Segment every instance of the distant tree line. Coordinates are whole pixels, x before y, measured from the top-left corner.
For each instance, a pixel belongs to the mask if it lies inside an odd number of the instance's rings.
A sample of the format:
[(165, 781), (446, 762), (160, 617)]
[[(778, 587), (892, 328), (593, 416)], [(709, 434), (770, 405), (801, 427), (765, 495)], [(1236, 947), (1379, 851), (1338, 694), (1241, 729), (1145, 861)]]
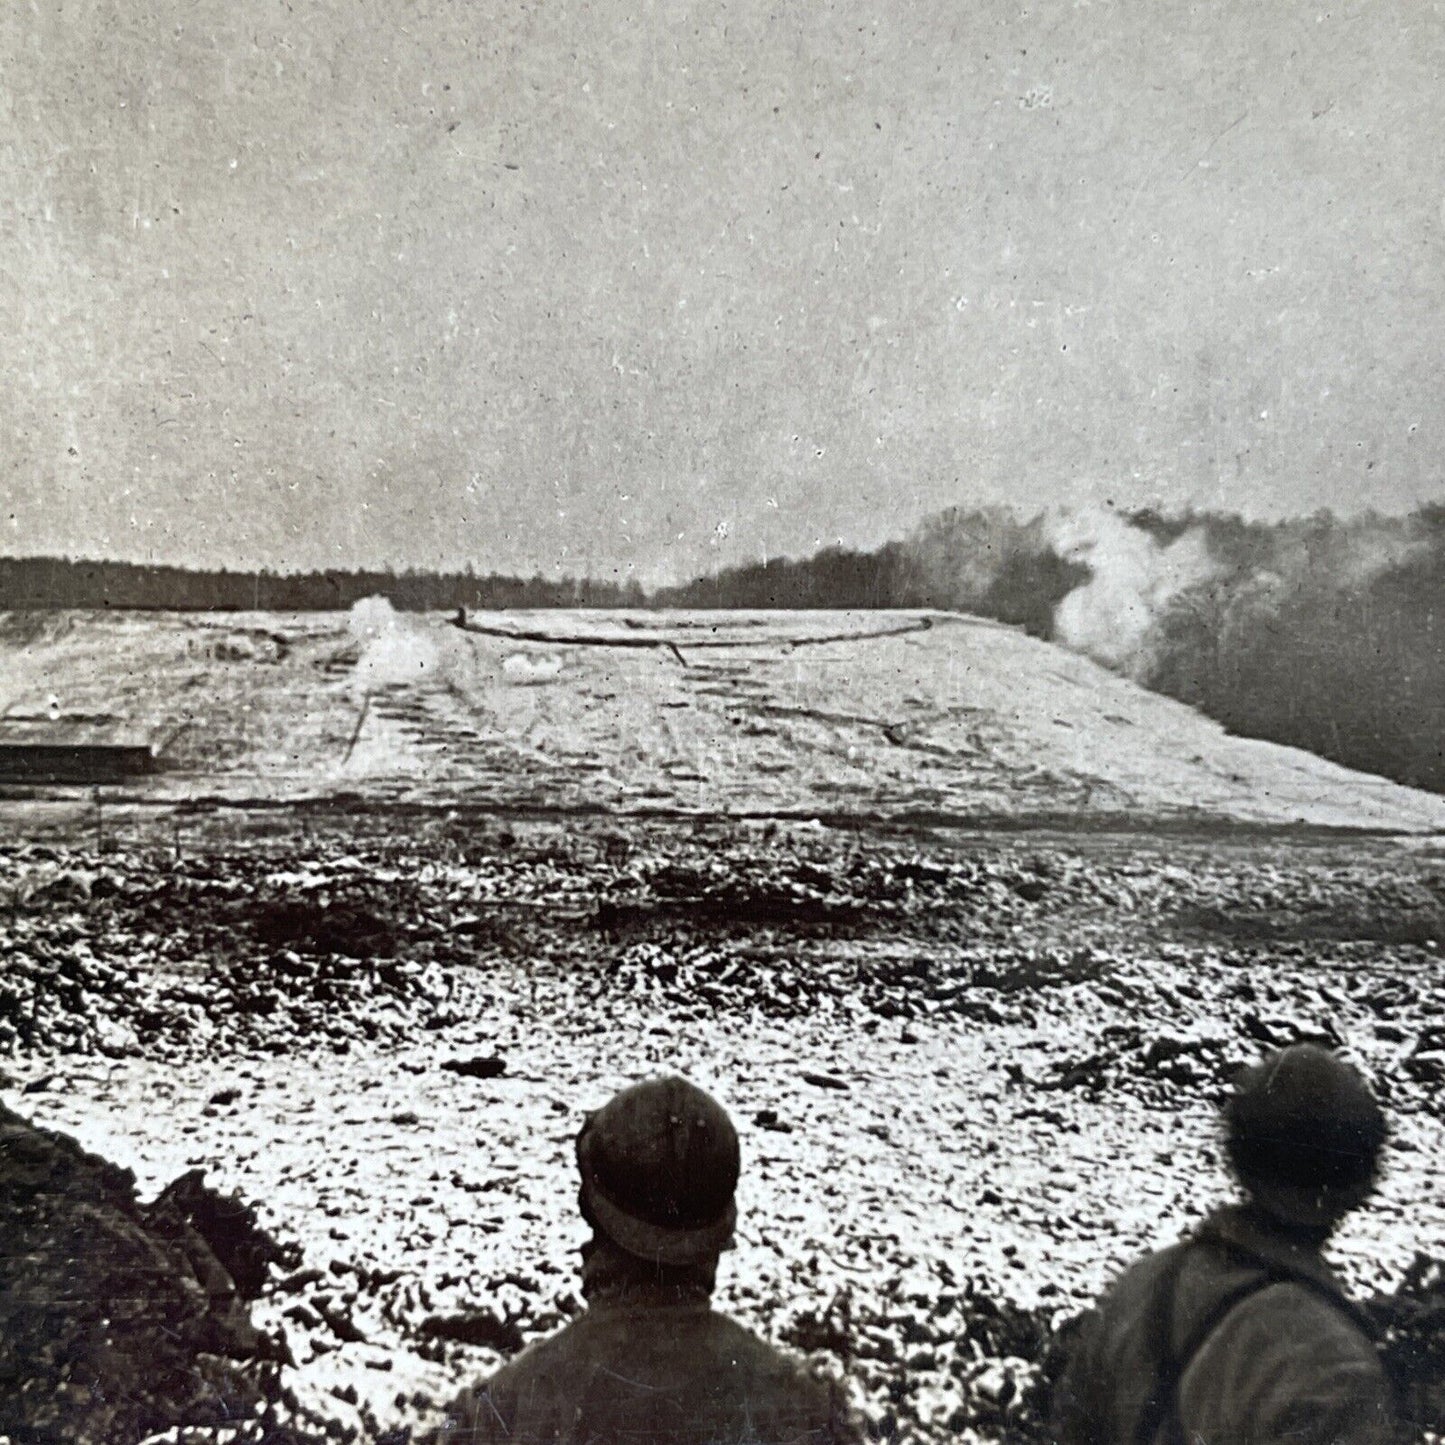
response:
[(951, 509), (928, 521), (908, 538), (867, 552), (834, 547), (803, 559), (780, 558), (729, 569), (676, 586), (645, 592), (638, 583), (421, 571), (335, 570), (295, 573), (209, 569), (61, 558), (0, 558), (0, 611), (66, 608), (181, 610), (344, 610), (366, 596), (386, 596), (398, 610), (424, 610), (592, 607), (762, 609), (858, 609), (931, 608), (973, 611), (1048, 636), (1054, 605), (1088, 575), (1087, 568), (1061, 561), (1049, 547), (1041, 518), (1022, 523), (1004, 509), (975, 510)]
[(1049, 637), (1056, 604), (1090, 575), (1086, 566), (1064, 560), (1051, 548), (1045, 519), (1020, 520), (1004, 508), (976, 509), (951, 508), (925, 521), (908, 537), (867, 552), (832, 546), (807, 559), (778, 558), (733, 568), (653, 593), (652, 604), (667, 607), (785, 609), (890, 608), (960, 610), (1019, 626), (1036, 636)]
[(0, 611), (56, 608), (251, 611), (345, 610), (364, 597), (384, 595), (400, 610), (424, 610), (642, 606), (645, 599), (640, 585), (591, 580), (562, 580), (416, 571), (335, 570), (299, 573), (182, 568), (171, 566), (44, 557), (40, 558), (0, 558)]

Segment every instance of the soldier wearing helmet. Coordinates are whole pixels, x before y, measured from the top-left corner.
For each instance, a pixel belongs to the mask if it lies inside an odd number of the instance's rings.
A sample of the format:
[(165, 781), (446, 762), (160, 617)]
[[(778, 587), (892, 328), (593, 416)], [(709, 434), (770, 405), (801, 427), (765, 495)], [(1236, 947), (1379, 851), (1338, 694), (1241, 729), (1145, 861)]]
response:
[(736, 1218), (734, 1195), (740, 1164), (738, 1137), (725, 1111), (709, 1095), (679, 1077), (651, 1080), (624, 1090), (588, 1118), (577, 1140), (581, 1212), (594, 1234), (583, 1250), (582, 1287), (587, 1310), (559, 1333), (530, 1347), (485, 1383), (461, 1394), (438, 1441), (459, 1445), (637, 1441), (652, 1445), (702, 1445), (746, 1441), (852, 1445), (859, 1438), (837, 1383), (821, 1379), (709, 1306), (719, 1257), (732, 1239)]
[(1373, 1187), (1386, 1134), (1384, 1117), (1363, 1077), (1324, 1048), (1302, 1043), (1279, 1051), (1242, 1075), (1224, 1111), (1225, 1148), (1246, 1200), (1212, 1213), (1191, 1237), (1136, 1264), (1118, 1280), (1082, 1326), (1056, 1399), (1056, 1436), (1061, 1445), (1237, 1445), (1358, 1445), (1399, 1439), (1391, 1398), (1368, 1318), (1349, 1300), (1320, 1253), (1343, 1215), (1366, 1200)]

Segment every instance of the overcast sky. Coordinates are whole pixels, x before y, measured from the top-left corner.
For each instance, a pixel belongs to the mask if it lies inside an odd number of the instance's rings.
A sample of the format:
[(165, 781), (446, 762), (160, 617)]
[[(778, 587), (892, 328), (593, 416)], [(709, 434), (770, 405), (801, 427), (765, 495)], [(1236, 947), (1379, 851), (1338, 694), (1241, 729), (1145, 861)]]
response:
[(1262, 4), (1257, 0), (628, 3), (305, 0), (10, 0), (0, 17), (0, 549), (280, 567), (378, 564), (635, 574), (647, 581), (834, 542), (871, 546), (946, 504), (1012, 500), (1025, 510), (1085, 499), (1227, 507), (1254, 514), (1409, 505), (1445, 495), (1445, 101), (1445, 14), (1429, 0)]

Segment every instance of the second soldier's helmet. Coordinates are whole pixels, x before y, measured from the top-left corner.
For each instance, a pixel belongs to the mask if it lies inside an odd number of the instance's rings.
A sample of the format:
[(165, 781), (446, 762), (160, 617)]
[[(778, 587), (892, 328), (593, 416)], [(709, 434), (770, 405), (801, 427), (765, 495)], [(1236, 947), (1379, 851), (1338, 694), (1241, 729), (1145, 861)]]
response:
[(1367, 1082), (1353, 1067), (1318, 1045), (1300, 1043), (1278, 1051), (1242, 1074), (1224, 1111), (1226, 1148), (1235, 1171), (1256, 1204), (1287, 1224), (1326, 1229), (1368, 1196), (1375, 1182), (1386, 1133), (1385, 1118)]
[(581, 1208), (588, 1222), (627, 1253), (660, 1265), (687, 1266), (714, 1259), (730, 1241), (737, 1221), (734, 1194), (740, 1167), (739, 1139), (727, 1114), (711, 1096), (679, 1077), (649, 1080), (621, 1091), (602, 1108), (590, 1114), (577, 1140), (577, 1157), (581, 1178)]

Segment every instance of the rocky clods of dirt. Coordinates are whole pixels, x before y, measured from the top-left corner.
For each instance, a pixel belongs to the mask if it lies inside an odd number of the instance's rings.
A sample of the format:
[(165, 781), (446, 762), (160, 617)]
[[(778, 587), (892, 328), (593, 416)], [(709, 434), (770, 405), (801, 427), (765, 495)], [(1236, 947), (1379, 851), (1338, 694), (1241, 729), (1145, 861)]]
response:
[(1365, 1301), (1380, 1334), (1383, 1359), (1397, 1390), (1403, 1418), (1412, 1425), (1422, 1439), (1437, 1441), (1445, 1437), (1445, 1259), (1421, 1253), (1407, 1270), (1397, 1290)]
[(1059, 1322), (1049, 1308), (1025, 1309), (998, 1297), (979, 1281), (969, 1280), (925, 1295), (899, 1287), (881, 1311), (842, 1289), (823, 1309), (799, 1312), (781, 1332), (784, 1344), (826, 1361), (864, 1387), (866, 1394), (890, 1403), (869, 1422), (869, 1434), (878, 1441), (911, 1436), (915, 1428), (907, 1395), (898, 1385), (907, 1372), (924, 1370), (947, 1377), (953, 1406), (944, 1423), (949, 1434), (1037, 1445), (1051, 1441), (1052, 1387), (1064, 1365), (1072, 1318)]
[[(1140, 1249), (1198, 1181), (1164, 1130), (1154, 1195), (1131, 1221), (1081, 1219), (1068, 1197), (1024, 1198), (977, 1163), (984, 1146), (1039, 1151), (1081, 1135), (1104, 1160), (1159, 1120), (1202, 1116), (1238, 1066), (1294, 1038), (1343, 1042), (1369, 1071), (1397, 1117), (1424, 1125), (1440, 1114), (1445, 1067), (1438, 988), (1445, 877), (1439, 858), (1349, 848), (1105, 847), (794, 834), (594, 833), (571, 825), (550, 835), (500, 830), (442, 842), (228, 849), (178, 859), (170, 850), (0, 850), (0, 1040), (36, 1091), (98, 1054), (119, 1074), (150, 1078), (153, 1066), (203, 1075), (189, 1126), (213, 1153), (241, 1135), (259, 1146), (282, 1094), (256, 1082), (318, 1053), (346, 1085), (335, 1112), (354, 1153), (422, 1134), (438, 1143), (468, 1137), (481, 1117), (526, 1126), (497, 1144), (504, 1163), (533, 1136), (570, 1132), (569, 1100), (597, 1072), (598, 1031), (743, 1040), (746, 1115), (770, 1147), (754, 1151), (784, 1198), (825, 1199), (837, 1168), (892, 1169), (890, 1150), (910, 1150), (920, 1178), (965, 1177), (983, 1245), (941, 1244), (903, 1220), (942, 1221), (935, 1193), (904, 1186), (886, 1215), (844, 1204), (825, 1229), (794, 1219), (791, 1236), (834, 1254), (817, 1268), (748, 1245), (723, 1305), (849, 1375), (876, 1439), (1046, 1441), (1046, 1402), (1062, 1339), (1122, 1240)], [(408, 1243), (383, 1252), (358, 1240), (262, 1286), (275, 1267), (240, 1215), (188, 1175), (146, 1207), (123, 1178), (106, 1198), (138, 1242), (161, 1216), (185, 1220), (165, 1241), (201, 1237), (235, 1290), (217, 1316), (232, 1323), (257, 1288), (267, 1293), (257, 1317), (282, 1321), (298, 1360), (351, 1415), (316, 1425), (332, 1439), (383, 1438), (383, 1428), (355, 1430), (358, 1386), (374, 1375), (396, 1401), (387, 1430), (419, 1419), (417, 1359), (462, 1382), (558, 1325), (578, 1306), (560, 1253), (538, 1259), (532, 1233), (557, 1244), (546, 1199), (573, 1187), (564, 1143), (556, 1179), (530, 1194), (512, 1171), (479, 1178), (458, 1152), (427, 1153), (390, 1206)], [(1425, 1259), (1377, 1304), (1389, 1352), (1423, 1428), (1441, 1425), (1441, 1266)], [(181, 1402), (216, 1399), (215, 1370), (248, 1409), (277, 1400), (277, 1360), (226, 1355), (220, 1326), (194, 1324), (169, 1390)], [(937, 1102), (967, 1153), (919, 1153), (953, 1138), (891, 1116), (877, 1097), (884, 1070), (918, 1056), (938, 1065)], [(311, 1162), (265, 1186), (289, 1228), (325, 1194)], [(190, 1263), (196, 1289), (176, 1296), (182, 1322), (209, 1318), (208, 1274)], [(328, 1224), (365, 1216), (365, 1199), (336, 1185), (324, 1208)], [(1058, 1246), (1060, 1288), (1031, 1289), (1033, 1259)], [(346, 1233), (317, 1228), (308, 1236), (326, 1251)], [(266, 1117), (237, 1101), (267, 1098)]]
[(377, 879), (341, 866), (321, 875), (241, 859), (166, 867), (150, 857), (55, 861), (41, 848), (20, 854), (9, 877), (0, 877), (8, 963), (0, 982), (0, 1048), (111, 1055), (245, 1048), (285, 1051), (300, 1039), (345, 1050), (353, 1039), (399, 1038), (435, 1019), (449, 989), (437, 960), (443, 935), (402, 879), (386, 879), (382, 902)]
[(133, 1176), (82, 1149), (66, 1135), (37, 1128), (0, 1104), (0, 1400), (0, 1437), (33, 1445), (129, 1445), (165, 1430), (245, 1425), (248, 1440), (269, 1445), (303, 1445), (305, 1427), (283, 1422), (281, 1372), (288, 1359), (285, 1343), (256, 1329), (248, 1306), (260, 1293), (273, 1266), (295, 1263), (291, 1252), (260, 1229), (247, 1205), (207, 1189), (198, 1170), (181, 1177), (147, 1205), (137, 1200)]
[[(1048, 1014), (1039, 1000), (1084, 990), (1117, 1014), (1112, 1032), (1045, 1087), (1086, 1089), (1136, 1077), (1184, 1086), (1222, 1077), (1261, 1047), (1309, 1034), (1348, 992), (1409, 1048), (1405, 1076), (1430, 1089), (1445, 1085), (1445, 1032), (1414, 1018), (1415, 971), (1434, 966), (1445, 940), (1445, 875), (1436, 867), (1329, 858), (1302, 869), (1296, 861), (1201, 852), (1191, 860), (1119, 858), (1060, 848), (952, 850), (828, 837), (658, 839), (653, 847), (610, 835), (528, 843), (497, 833), (407, 855), (307, 848), (175, 858), (158, 849), (86, 854), (32, 846), (0, 850), (0, 914), (8, 955), (0, 986), (0, 1050), (174, 1057), (237, 1049), (279, 1052), (402, 1041), (456, 1019), (460, 973), (526, 965), (533, 979), (565, 973), (580, 1001), (639, 994), (704, 1018), (736, 1010), (782, 1020), (831, 1010), (852, 1019), (1029, 1024)], [(1256, 960), (1276, 969), (1293, 959), (1321, 980), (1301, 1009), (1255, 979)], [(1212, 1033), (1196, 1024), (1213, 1005), (1187, 977), (1202, 965), (1219, 975), (1233, 1027)]]

